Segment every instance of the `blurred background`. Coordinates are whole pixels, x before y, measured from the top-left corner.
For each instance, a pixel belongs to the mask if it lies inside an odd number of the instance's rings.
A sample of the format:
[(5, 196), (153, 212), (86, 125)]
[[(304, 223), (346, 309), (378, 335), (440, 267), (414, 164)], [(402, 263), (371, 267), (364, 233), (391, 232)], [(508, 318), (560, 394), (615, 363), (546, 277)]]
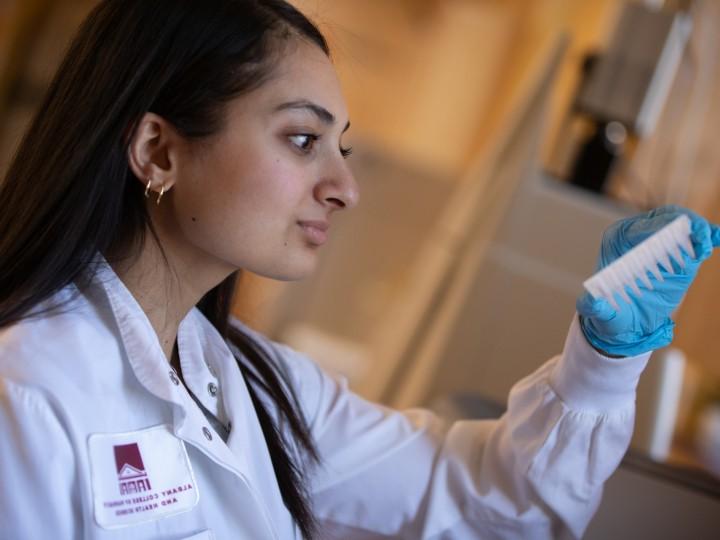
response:
[[(298, 0), (294, 3), (318, 23), (330, 41), (351, 114), (352, 128), (345, 142), (355, 149), (350, 162), (361, 187), (361, 204), (354, 212), (339, 216), (315, 277), (300, 283), (278, 283), (244, 273), (233, 311), (250, 325), (311, 355), (328, 370), (347, 377), (352, 388), (366, 397), (398, 407), (428, 406), (447, 416), (484, 418), (501, 415), (510, 386), (561, 350), (583, 280), (592, 275), (603, 229), (615, 220), (663, 204), (680, 204), (720, 223), (720, 31), (720, 2), (715, 0), (659, 1), (595, 0)], [(676, 339), (672, 347), (655, 353), (640, 385), (635, 438), (622, 467), (609, 483), (603, 504), (586, 537), (591, 538), (716, 538), (720, 523), (720, 319), (713, 310), (720, 299), (720, 257), (706, 263), (676, 316)], [(74, 31), (96, 0), (0, 0), (0, 173), (4, 171)]]

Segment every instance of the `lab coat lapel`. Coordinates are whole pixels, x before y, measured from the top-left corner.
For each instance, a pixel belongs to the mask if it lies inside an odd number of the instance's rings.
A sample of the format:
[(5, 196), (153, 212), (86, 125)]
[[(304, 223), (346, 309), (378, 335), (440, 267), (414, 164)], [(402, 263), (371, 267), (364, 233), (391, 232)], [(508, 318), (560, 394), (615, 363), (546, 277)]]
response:
[(224, 406), (229, 415), (232, 426), (227, 445), (234, 455), (243, 460), (247, 473), (249, 483), (261, 496), (271, 515), (278, 516), (287, 516), (288, 512), (282, 501), (282, 497), (276, 478), (268, 448), (244, 378), (230, 349), (226, 347), (226, 352), (217, 359), (217, 368), (226, 390), (223, 394)]
[[(195, 333), (203, 338), (194, 342), (204, 344), (203, 354), (208, 366), (217, 374), (222, 386), (221, 396), (224, 408), (232, 425), (227, 444), (219, 443), (213, 446), (220, 463), (233, 470), (244, 479), (248, 488), (257, 500), (270, 529), (277, 532), (278, 528), (292, 531), (292, 521), (289, 517), (276, 481), (271, 459), (245, 380), (241, 373), (234, 355), (218, 332), (206, 318), (195, 309), (183, 327), (183, 331)], [(285, 524), (279, 523), (278, 516), (286, 516)], [(188, 422), (183, 431), (192, 423)], [(188, 342), (192, 340), (188, 335)], [(275, 516), (274, 520), (269, 516)]]

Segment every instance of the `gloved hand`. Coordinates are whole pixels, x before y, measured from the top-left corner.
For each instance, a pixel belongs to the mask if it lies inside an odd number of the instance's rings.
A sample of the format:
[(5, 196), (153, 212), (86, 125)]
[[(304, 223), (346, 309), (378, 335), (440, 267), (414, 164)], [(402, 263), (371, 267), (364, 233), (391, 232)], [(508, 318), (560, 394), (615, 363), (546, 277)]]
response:
[(678, 306), (697, 273), (701, 263), (711, 255), (713, 248), (720, 245), (720, 228), (689, 210), (676, 206), (665, 206), (641, 215), (616, 222), (605, 231), (602, 241), (597, 269), (600, 270), (682, 214), (688, 215), (691, 220), (691, 238), (696, 256), (694, 260), (682, 249), (685, 265), (683, 269), (671, 258), (675, 275), (660, 266), (663, 282), (648, 274), (654, 290), (649, 290), (638, 281), (638, 285), (643, 294), (640, 298), (626, 286), (626, 291), (631, 300), (630, 305), (616, 295), (615, 299), (620, 307), (617, 312), (606, 299), (595, 299), (587, 292), (577, 300), (576, 306), (585, 336), (595, 348), (606, 354), (616, 356), (632, 356), (667, 346), (672, 341), (674, 324), (670, 316)]

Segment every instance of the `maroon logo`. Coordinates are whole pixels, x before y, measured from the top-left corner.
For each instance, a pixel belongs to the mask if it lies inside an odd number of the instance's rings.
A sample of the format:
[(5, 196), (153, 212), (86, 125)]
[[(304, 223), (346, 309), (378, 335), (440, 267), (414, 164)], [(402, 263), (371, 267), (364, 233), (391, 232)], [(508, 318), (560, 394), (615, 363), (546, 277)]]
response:
[(137, 443), (114, 446), (114, 452), (120, 492), (121, 495), (138, 493), (151, 490), (150, 484)]

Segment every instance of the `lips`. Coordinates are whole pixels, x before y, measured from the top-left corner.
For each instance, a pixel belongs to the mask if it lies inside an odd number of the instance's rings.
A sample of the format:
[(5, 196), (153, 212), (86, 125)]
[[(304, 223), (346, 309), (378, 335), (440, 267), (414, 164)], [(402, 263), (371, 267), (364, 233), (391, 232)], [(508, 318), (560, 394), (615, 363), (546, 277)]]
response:
[(324, 221), (301, 221), (297, 223), (300, 226), (309, 242), (318, 246), (324, 244), (327, 240), (328, 235), (329, 223)]

